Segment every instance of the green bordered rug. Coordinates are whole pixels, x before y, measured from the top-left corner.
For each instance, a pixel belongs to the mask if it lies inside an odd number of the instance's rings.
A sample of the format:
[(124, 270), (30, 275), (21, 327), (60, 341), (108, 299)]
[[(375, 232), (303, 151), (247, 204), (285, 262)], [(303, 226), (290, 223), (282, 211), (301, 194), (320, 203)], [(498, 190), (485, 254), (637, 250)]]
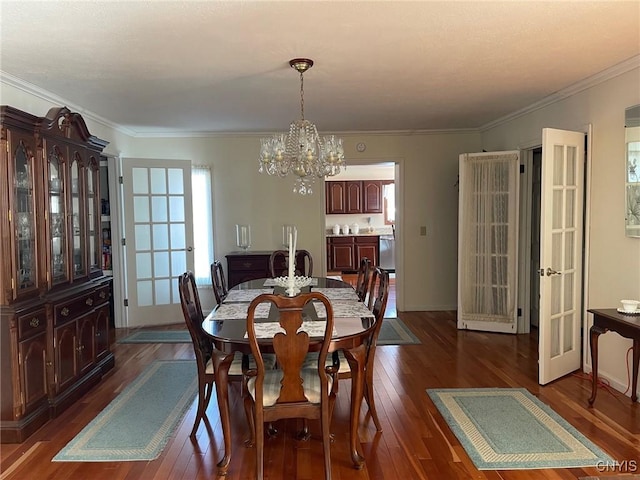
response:
[(171, 360), (169, 361), (156, 361), (149, 366), (128, 386), (92, 421), (54, 457), (52, 461), (65, 462), (147, 461), (157, 458), (162, 451), (176, 427), (193, 401), (197, 391), (197, 373), (195, 361), (189, 360)]
[(610, 464), (614, 460), (580, 433), (550, 408), (524, 389), (431, 389), (426, 391), (478, 469), (483, 470), (538, 469), (583, 467)]
[[(118, 340), (118, 343), (190, 343), (191, 339), (187, 330), (140, 330)], [(414, 344), (420, 344), (419, 340), (399, 318), (386, 318), (382, 325), (378, 341), (378, 345), (391, 345)]]

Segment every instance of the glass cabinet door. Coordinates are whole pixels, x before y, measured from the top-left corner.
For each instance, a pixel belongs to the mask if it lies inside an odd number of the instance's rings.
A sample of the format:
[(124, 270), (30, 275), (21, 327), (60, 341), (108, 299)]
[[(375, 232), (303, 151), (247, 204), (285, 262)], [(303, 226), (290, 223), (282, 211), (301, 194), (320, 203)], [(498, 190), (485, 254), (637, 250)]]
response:
[(81, 164), (81, 159), (76, 155), (72, 161), (70, 167), (71, 193), (71, 214), (72, 240), (73, 251), (72, 252), (72, 267), (73, 277), (81, 277), (87, 274), (85, 243), (86, 224), (83, 212), (83, 191), (84, 185), (82, 180), (83, 176), (84, 168)]
[(66, 219), (65, 196), (65, 188), (64, 165), (63, 160), (55, 146), (49, 153), (48, 159), (49, 167), (49, 211), (50, 233), (50, 256), (51, 260), (50, 271), (51, 284), (54, 285), (68, 281), (67, 242), (68, 231)]
[(35, 246), (36, 240), (34, 190), (34, 172), (33, 157), (29, 155), (27, 149), (21, 141), (14, 152), (13, 193), (13, 204), (15, 218), (14, 223), (14, 234), (16, 238), (15, 259), (16, 270), (14, 280), (16, 296), (23, 292), (35, 289), (37, 285), (36, 254)]
[(92, 159), (87, 170), (87, 218), (88, 238), (89, 260), (89, 271), (93, 272), (101, 269), (100, 240), (99, 234), (100, 230), (99, 191), (99, 163), (94, 159)]

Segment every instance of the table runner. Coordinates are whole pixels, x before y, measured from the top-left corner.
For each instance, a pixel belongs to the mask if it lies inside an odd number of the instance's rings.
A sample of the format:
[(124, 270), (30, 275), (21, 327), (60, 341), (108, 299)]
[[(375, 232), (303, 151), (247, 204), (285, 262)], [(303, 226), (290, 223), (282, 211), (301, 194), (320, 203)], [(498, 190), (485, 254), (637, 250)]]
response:
[(332, 301), (336, 300), (359, 301), (359, 297), (353, 288), (349, 287), (341, 288), (327, 288), (315, 287), (311, 290), (314, 292), (318, 292), (324, 294), (328, 299)]
[[(222, 303), (213, 311), (209, 319), (213, 321), (220, 320), (230, 320), (234, 319), (242, 321), (246, 321), (248, 308), (250, 303), (248, 302), (242, 303)], [(261, 303), (255, 308), (254, 318), (268, 318), (271, 304), (269, 303)]]
[[(285, 333), (284, 329), (276, 322), (267, 322), (263, 323), (255, 323), (256, 338), (272, 338), (276, 333), (280, 332)], [(326, 329), (326, 321), (308, 320), (307, 321), (303, 321), (301, 326), (298, 330), (298, 332), (303, 331), (307, 332), (310, 337), (323, 337)], [(337, 332), (334, 325), (332, 336), (336, 336)], [(248, 334), (245, 332), (245, 338), (248, 338)]]
[[(373, 313), (361, 302), (338, 300), (332, 300), (331, 304), (333, 308), (333, 312), (334, 318), (369, 317), (374, 317)], [(327, 318), (326, 310), (323, 303), (314, 302), (318, 318)]]
[(251, 302), (255, 298), (261, 294), (268, 293), (273, 293), (273, 288), (267, 288), (263, 289), (257, 289), (235, 290), (230, 290), (222, 303), (245, 302)]

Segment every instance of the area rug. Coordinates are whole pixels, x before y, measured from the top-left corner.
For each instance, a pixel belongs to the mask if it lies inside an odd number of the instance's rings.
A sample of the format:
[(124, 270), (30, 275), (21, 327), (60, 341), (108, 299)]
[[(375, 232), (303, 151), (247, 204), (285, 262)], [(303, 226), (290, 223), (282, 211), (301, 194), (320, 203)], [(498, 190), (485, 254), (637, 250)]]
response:
[(415, 344), (420, 344), (420, 341), (399, 318), (385, 318), (382, 324), (378, 338), (377, 345), (392, 345)]
[(197, 391), (197, 372), (195, 362), (191, 360), (165, 360), (152, 363), (128, 386), (91, 422), (54, 457), (52, 461), (65, 462), (147, 461), (157, 458), (162, 451), (176, 427), (193, 401)]
[(614, 460), (580, 433), (550, 408), (524, 389), (479, 388), (475, 389), (428, 389), (428, 394), (478, 469), (485, 470), (568, 468), (603, 465), (610, 465)]
[(185, 330), (140, 330), (118, 340), (117, 343), (127, 344), (128, 343), (191, 343), (191, 338), (188, 330), (184, 329)]
[[(188, 330), (139, 330), (117, 341), (120, 343), (190, 343), (191, 339)], [(378, 340), (378, 345), (389, 345), (418, 344), (422, 342), (415, 336), (401, 320), (397, 318), (385, 318), (381, 328)]]

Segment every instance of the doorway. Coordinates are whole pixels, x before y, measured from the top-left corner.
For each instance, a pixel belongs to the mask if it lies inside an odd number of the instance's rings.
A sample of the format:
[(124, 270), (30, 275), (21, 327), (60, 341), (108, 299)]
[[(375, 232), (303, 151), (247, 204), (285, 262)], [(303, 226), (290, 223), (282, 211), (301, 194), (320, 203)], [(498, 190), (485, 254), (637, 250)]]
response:
[[(388, 298), (387, 313), (395, 317), (398, 303), (402, 304), (401, 290), (402, 286), (402, 254), (400, 246), (402, 236), (401, 229), (402, 221), (400, 207), (400, 196), (401, 192), (400, 177), (400, 162), (385, 159), (380, 161), (374, 160), (350, 161), (348, 169), (335, 176), (326, 178), (325, 182), (336, 181), (344, 181), (379, 180), (383, 185), (383, 204), (383, 212), (379, 214), (327, 214), (325, 209), (323, 217), (325, 236), (331, 234), (335, 225), (341, 226), (346, 224), (352, 226), (357, 222), (359, 233), (368, 232), (370, 226), (380, 236), (378, 253), (380, 266), (388, 270), (393, 280), (394, 295)], [(329, 274), (339, 274), (330, 270), (326, 250), (324, 263)], [(393, 216), (386, 215), (388, 206), (393, 209)], [(342, 277), (348, 281), (350, 276), (346, 274)], [(387, 198), (390, 193), (394, 198)]]

